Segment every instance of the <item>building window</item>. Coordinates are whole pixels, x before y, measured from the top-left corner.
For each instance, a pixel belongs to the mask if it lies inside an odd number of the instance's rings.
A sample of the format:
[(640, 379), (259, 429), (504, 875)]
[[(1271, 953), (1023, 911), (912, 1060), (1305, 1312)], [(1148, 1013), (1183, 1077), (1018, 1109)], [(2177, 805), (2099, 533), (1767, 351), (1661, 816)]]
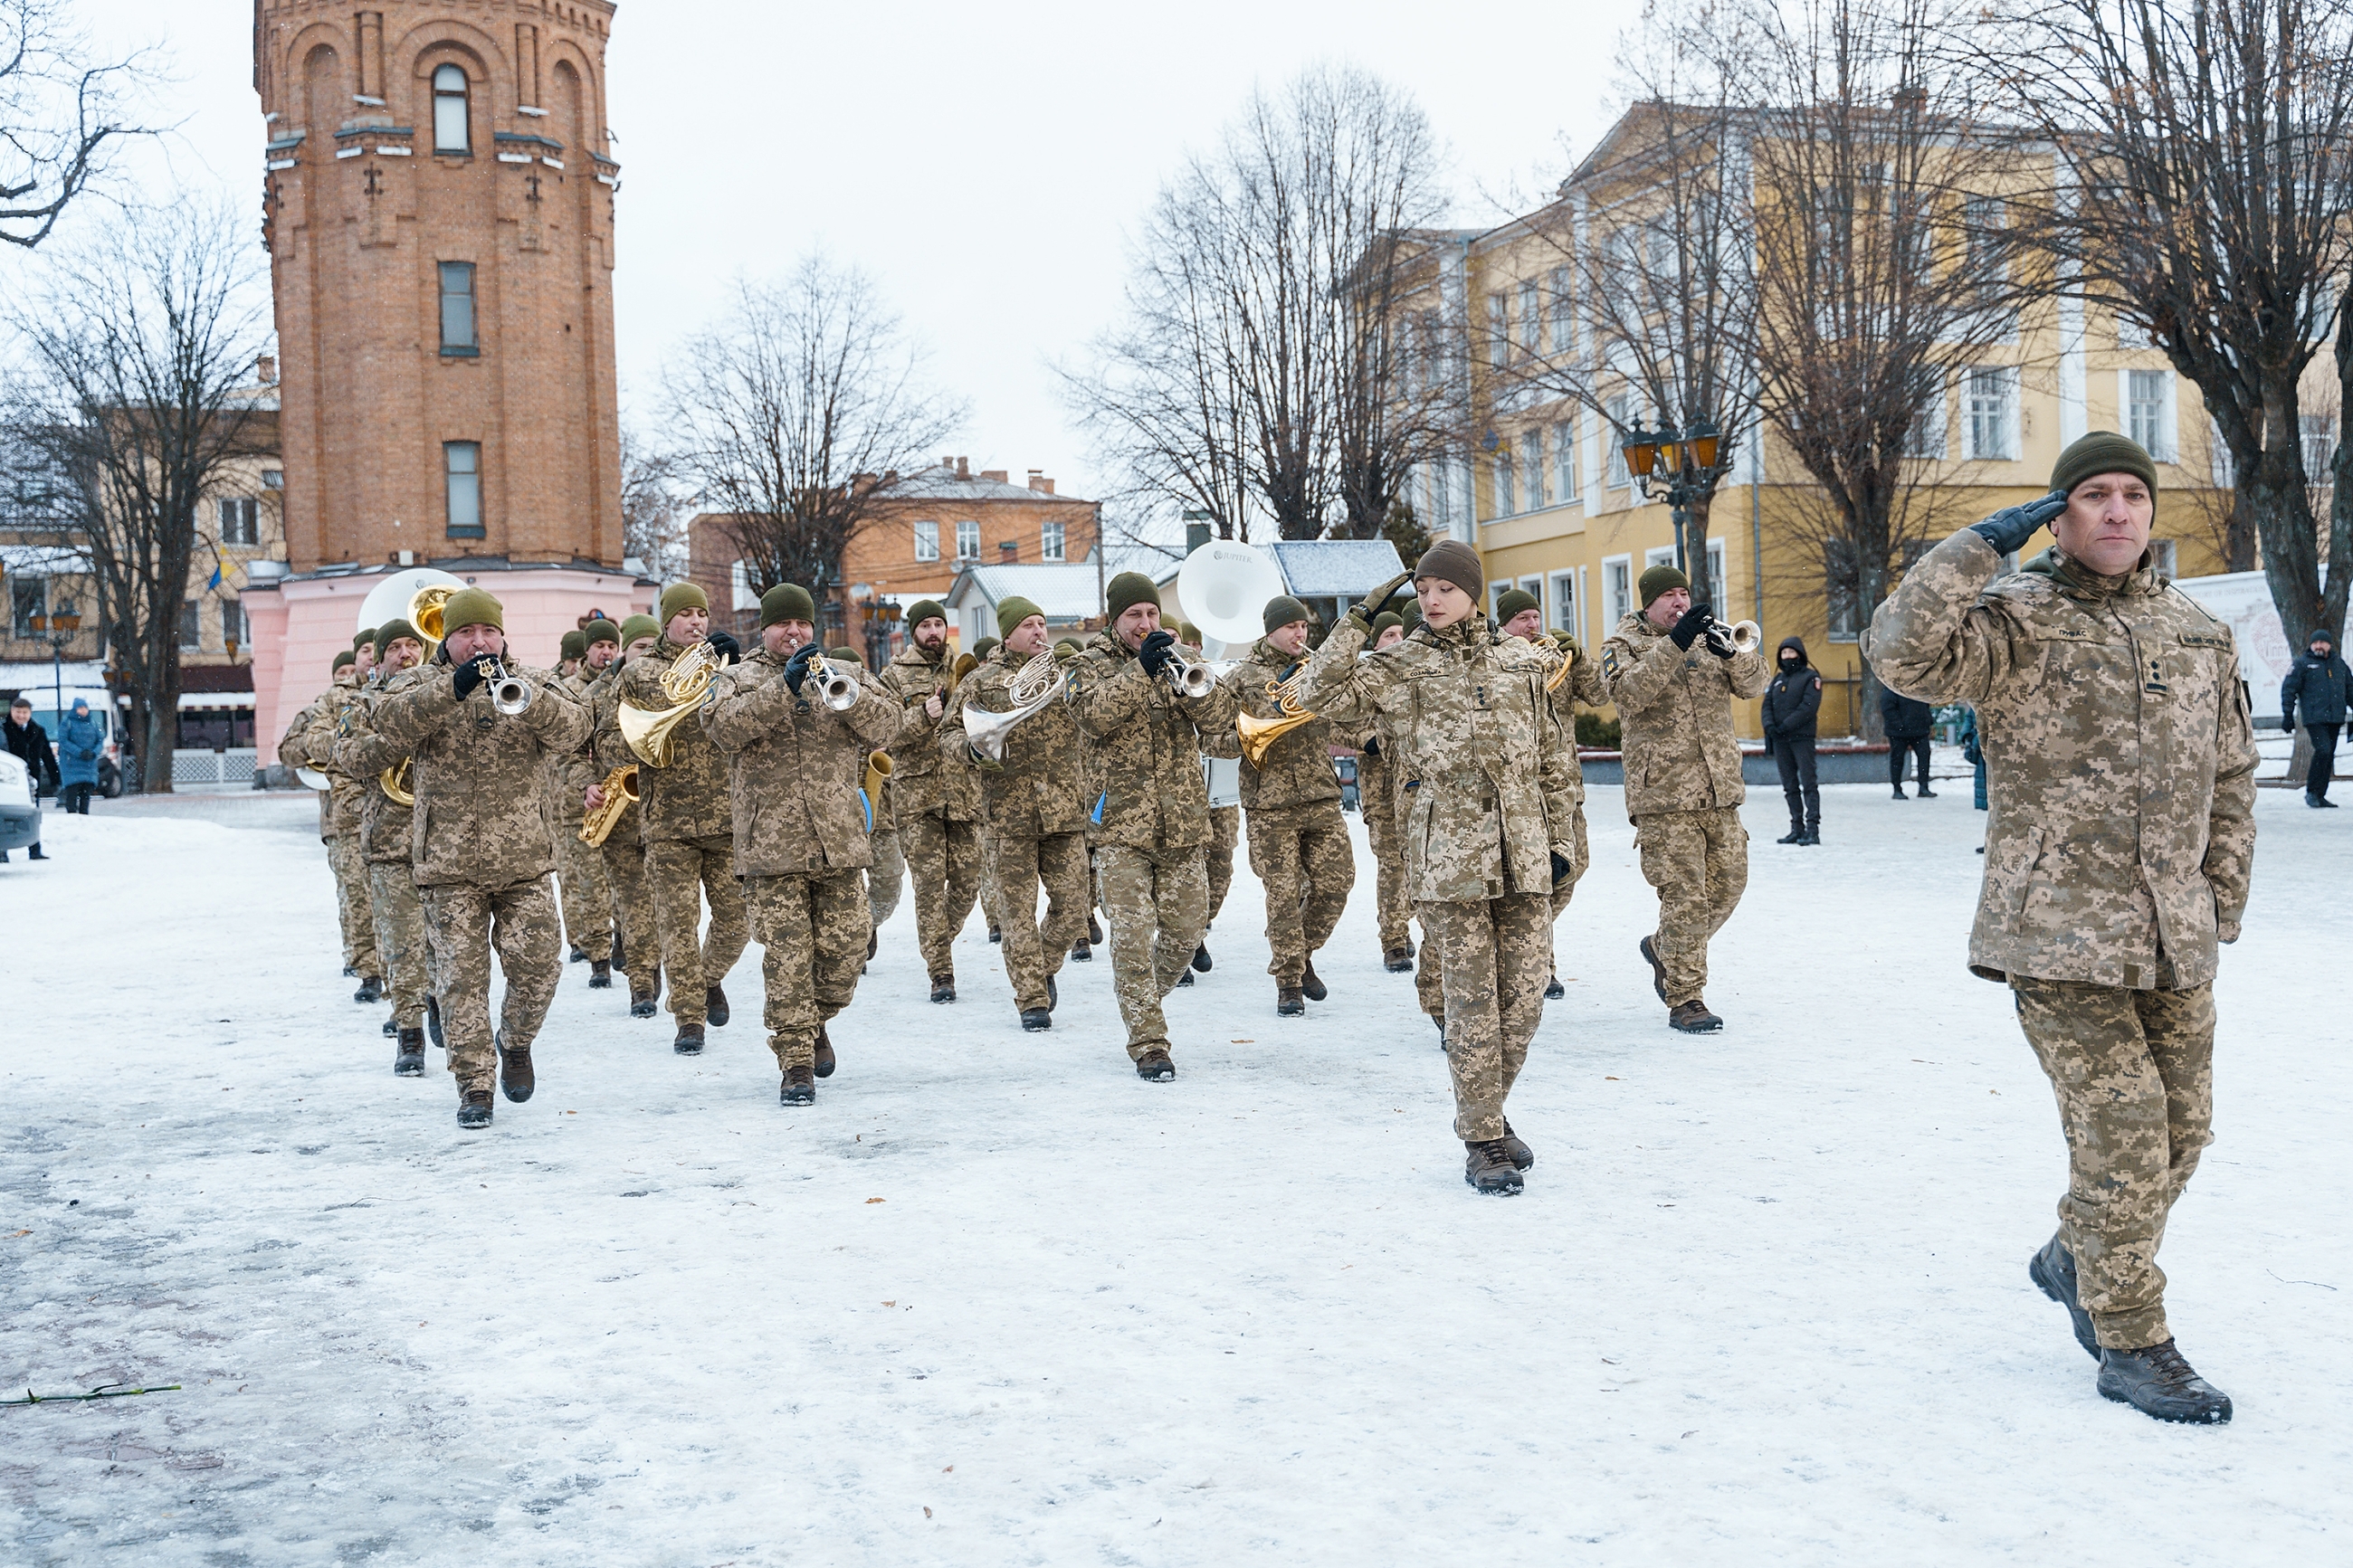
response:
[(1498, 449), (1492, 463), (1493, 515), (1498, 518), (1510, 516), (1517, 510), (1515, 477), (1514, 457), (1509, 446)]
[(1707, 593), (1706, 602), (1715, 613), (1726, 619), (1737, 619), (1729, 605), (1724, 541), (1717, 539), (1709, 541), (1706, 552), (1706, 580), (1702, 585)]
[(937, 562), (940, 558), (939, 524), (933, 521), (917, 521), (913, 523), (914, 552), (914, 559), (920, 563)]
[(1555, 574), (1552, 578), (1552, 624), (1555, 628), (1575, 634), (1577, 627), (1575, 573), (1565, 572)]
[(1860, 639), (1862, 620), (1857, 558), (1851, 541), (1833, 538), (1823, 541), (1823, 562), (1828, 636), (1831, 642), (1854, 642)]
[(1487, 332), (1489, 342), (1491, 364), (1499, 370), (1509, 363), (1510, 345), (1508, 332), (1508, 301), (1505, 294), (1495, 292), (1487, 296)]
[(1524, 280), (1519, 284), (1521, 347), (1524, 355), (1532, 357), (1538, 353), (1541, 317), (1539, 283), (1533, 279)]
[(468, 78), (463, 68), (454, 64), (443, 64), (433, 72), (434, 152), (443, 154), (468, 155), (471, 153)]
[(482, 519), (480, 479), (480, 445), (475, 442), (448, 442), (444, 444), (447, 507), (447, 534), (453, 538), (483, 538), (486, 533)]
[(241, 602), (225, 599), (221, 603), (222, 635), (225, 647), (232, 650), (248, 644), (249, 640)]
[(1551, 269), (1551, 351), (1555, 356), (1566, 355), (1574, 349), (1574, 335), (1569, 270), (1566, 266)]
[(2176, 542), (2171, 540), (2153, 540), (2150, 546), (2153, 555), (2153, 563), (2159, 576), (2166, 581), (2174, 581), (2178, 575), (2178, 553)]
[(20, 638), (30, 638), (40, 634), (46, 622), (46, 579), (12, 575), (10, 581), (12, 614), (11, 619), (12, 636)]
[(1945, 395), (1941, 375), (1933, 368), (1924, 366), (1919, 372), (1920, 399), (1914, 422), (1906, 434), (1905, 457), (1920, 459), (1941, 460), (1947, 457), (1947, 447)]
[(1549, 471), (1546, 461), (1546, 431), (1543, 426), (1532, 426), (1524, 432), (1522, 439), (1525, 448), (1525, 479), (1529, 510), (1541, 510), (1557, 498), (1548, 493)]
[(440, 353), (446, 355), (470, 357), (479, 354), (475, 285), (475, 264), (459, 261), (440, 261), (438, 267)]
[(1065, 560), (1064, 524), (1059, 521), (1047, 521), (1040, 524), (1040, 560), (1047, 562), (1061, 562)]
[(220, 544), (227, 545), (253, 545), (258, 543), (258, 500), (253, 498), (223, 498), (216, 502), (217, 528)]
[(2337, 421), (2335, 416), (2326, 413), (2299, 415), (2303, 465), (2307, 483), (2317, 486), (2330, 483), (2337, 445)]
[(979, 522), (974, 519), (957, 521), (956, 528), (957, 560), (962, 561), (976, 561), (980, 558), (981, 532)]
[(1630, 557), (1620, 556), (1605, 560), (1603, 563), (1605, 619), (1608, 628), (1614, 629), (1633, 609), (1632, 577)]
[(179, 646), (184, 650), (198, 649), (201, 646), (201, 600), (189, 600), (184, 602), (179, 628)]
[(2165, 372), (2130, 369), (2123, 374), (2126, 433), (2154, 458), (2162, 460), (2165, 393)]
[(2015, 460), (2017, 454), (2015, 433), (2017, 411), (2015, 369), (2008, 367), (1973, 369), (1968, 372), (1965, 383), (1967, 458), (1973, 460)]
[(1632, 416), (1630, 394), (1620, 393), (1609, 397), (1605, 404), (1606, 415), (1610, 427), (1604, 434), (1608, 453), (1606, 468), (1608, 487), (1613, 489), (1627, 489), (1630, 481), (1620, 440), (1631, 427)]
[(1565, 421), (1555, 425), (1553, 436), (1554, 448), (1556, 500), (1563, 503), (1576, 502), (1579, 498), (1574, 425)]

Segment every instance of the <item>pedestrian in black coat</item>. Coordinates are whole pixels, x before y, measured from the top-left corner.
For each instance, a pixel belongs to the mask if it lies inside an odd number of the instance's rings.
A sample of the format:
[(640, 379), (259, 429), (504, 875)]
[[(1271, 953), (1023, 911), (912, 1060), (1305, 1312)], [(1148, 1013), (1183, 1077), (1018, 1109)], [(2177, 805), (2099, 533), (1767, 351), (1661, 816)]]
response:
[(1929, 783), (1930, 739), (1934, 724), (1934, 709), (1926, 702), (1909, 698), (1883, 684), (1880, 704), (1883, 730), (1889, 744), (1889, 773), (1894, 799), (1906, 799), (1903, 785), (1906, 756), (1917, 756), (1918, 798), (1936, 798)]
[(1820, 844), (1820, 803), (1815, 752), (1817, 718), (1822, 692), (1821, 676), (1811, 668), (1802, 638), (1793, 635), (1782, 640), (1778, 652), (1778, 670), (1761, 700), (1765, 740), (1775, 758), (1792, 823), (1790, 834), (1777, 842), (1799, 846)]
[(2312, 741), (2312, 757), (2306, 782), (2306, 805), (2316, 808), (2333, 808), (2335, 804), (2327, 798), (2339, 732), (2353, 702), (2353, 670), (2335, 651), (2330, 633), (2316, 629), (2309, 640), (2308, 651), (2296, 658), (2282, 686), (2282, 728), (2293, 734), (2299, 716)]
[[(30, 701), (21, 697), (13, 701), (5, 721), (0, 723), (0, 734), (5, 734), (5, 749), (26, 764), (36, 802), (46, 790), (54, 793), (58, 787), (60, 774), (56, 754), (43, 727), (33, 720)], [(47, 858), (37, 840), (30, 847), (28, 858), (36, 861)], [(5, 861), (5, 850), (0, 850), (0, 861)]]

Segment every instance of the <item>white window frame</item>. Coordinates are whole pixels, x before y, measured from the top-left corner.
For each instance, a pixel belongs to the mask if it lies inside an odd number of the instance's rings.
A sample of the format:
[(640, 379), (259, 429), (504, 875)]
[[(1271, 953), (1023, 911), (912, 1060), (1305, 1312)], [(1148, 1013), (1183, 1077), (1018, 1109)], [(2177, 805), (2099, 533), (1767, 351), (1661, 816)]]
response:
[(1905, 457), (1927, 460), (1946, 460), (1950, 453), (1950, 420), (1946, 376), (1941, 367), (1926, 367), (1926, 374), (1935, 380), (1936, 387), (1933, 401), (1922, 413), (1907, 435)]
[(762, 596), (753, 584), (747, 560), (738, 559), (731, 563), (731, 607), (735, 611), (758, 610)]
[(2178, 548), (2176, 541), (2169, 539), (2153, 539), (2150, 543), (2154, 565), (2160, 577), (2168, 582), (2178, 578)]
[(1489, 363), (1493, 368), (1502, 369), (1508, 365), (1511, 347), (1509, 334), (1509, 300), (1506, 295), (1499, 290), (1487, 295), (1487, 327)]
[(915, 520), (912, 524), (914, 560), (919, 563), (934, 563), (940, 560), (940, 538), (938, 521), (930, 520)]
[(1561, 504), (1575, 503), (1580, 500), (1576, 426), (1573, 415), (1570, 418), (1556, 422), (1553, 428), (1555, 482), (1557, 488), (1556, 501)]
[(1532, 278), (1520, 280), (1519, 289), (1521, 342), (1519, 346), (1522, 357), (1533, 357), (1539, 352), (1542, 315), (1540, 284)]
[(259, 543), (259, 500), (255, 498), (219, 498), (216, 502), (216, 524), (220, 544), (251, 546)]
[(1058, 521), (1046, 521), (1039, 524), (1040, 561), (1060, 563), (1065, 561), (1065, 525)]
[(1606, 448), (1606, 486), (1611, 489), (1630, 489), (1632, 482), (1620, 443), (1620, 430), (1632, 422), (1633, 404), (1631, 392), (1615, 394), (1604, 402), (1607, 415), (1600, 436)]
[(1547, 625), (1554, 628), (1568, 632), (1573, 637), (1578, 636), (1577, 626), (1579, 597), (1577, 585), (1577, 569), (1566, 569), (1549, 574)]
[(1500, 446), (1491, 458), (1491, 506), (1493, 517), (1499, 519), (1514, 515), (1517, 510), (1517, 491), (1514, 454), (1509, 445)]
[(1524, 479), (1526, 505), (1523, 510), (1528, 511), (1541, 510), (1552, 504), (1555, 499), (1550, 493), (1550, 478), (1546, 455), (1546, 433), (1544, 425), (1532, 425), (1523, 431), (1521, 437), (1526, 460), (1514, 466)]
[[(450, 538), (487, 538), (487, 515), (483, 488), (483, 443), (477, 441), (447, 441), (443, 442), (445, 482), (445, 533)], [(461, 451), (469, 455), (470, 468), (461, 468), (456, 465)], [(470, 510), (471, 521), (462, 521), (463, 514)]]
[(958, 520), (955, 525), (956, 558), (957, 562), (976, 562), (980, 560), (982, 544), (981, 527), (977, 519)]
[[(1965, 461), (2018, 461), (2021, 449), (2021, 404), (2019, 366), (1970, 366), (1962, 375), (1960, 421), (1962, 427)], [(1988, 375), (1998, 376), (2004, 390), (1999, 434), (2000, 450), (1983, 450), (1979, 440), (1980, 416), (1976, 405), (1979, 396), (1979, 377)]]
[[(470, 140), (470, 76), (462, 66), (451, 61), (437, 67), (430, 79), (434, 153), (438, 155), (470, 156), (473, 150)], [(455, 142), (445, 139), (445, 133), (453, 122), (459, 136)], [(453, 72), (458, 85), (454, 90), (445, 84)], [(455, 105), (455, 122), (445, 110), (453, 100)]]
[(1563, 266), (1553, 268), (1550, 276), (1551, 300), (1550, 316), (1551, 351), (1556, 357), (1573, 353), (1575, 333), (1569, 268)]
[(2125, 367), (2116, 371), (2118, 425), (2129, 437), (2141, 440), (2133, 428), (2133, 379), (2136, 374), (2157, 376), (2158, 388), (2155, 440), (2141, 442), (2156, 461), (2170, 464), (2179, 461), (2175, 414), (2176, 377), (2170, 370), (2145, 367)]
[(1636, 593), (1635, 574), (1630, 553), (1604, 557), (1601, 565), (1604, 575), (1603, 596), (1604, 631), (1613, 630), (1633, 610)]
[(1725, 541), (1720, 537), (1708, 540), (1706, 553), (1706, 586), (1709, 595), (1708, 602), (1712, 610), (1720, 619), (1736, 620), (1739, 618), (1728, 605), (1729, 589)]

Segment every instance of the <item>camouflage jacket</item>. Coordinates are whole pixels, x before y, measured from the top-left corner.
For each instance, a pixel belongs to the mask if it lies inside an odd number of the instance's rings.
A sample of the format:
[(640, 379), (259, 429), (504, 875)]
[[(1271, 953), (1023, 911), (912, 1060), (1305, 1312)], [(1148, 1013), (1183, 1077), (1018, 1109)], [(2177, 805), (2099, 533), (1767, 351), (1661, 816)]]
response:
[[(643, 767), (622, 736), (617, 726), (621, 662), (617, 658), (604, 674), (590, 682), (585, 698), (595, 727), (591, 737), (581, 749), (593, 782), (600, 784), (619, 767)], [(635, 847), (642, 847), (642, 802), (625, 809), (605, 838), (604, 844)]]
[(861, 679), (857, 703), (839, 713), (815, 700), (815, 686), (807, 683), (797, 696), (784, 677), (786, 660), (761, 647), (713, 680), (712, 700), (698, 717), (705, 739), (726, 761), (733, 803), (734, 870), (740, 878), (828, 875), (871, 866), (871, 831), (858, 794), (870, 751), (885, 745), (898, 733), (902, 720), (895, 699)]
[(1131, 649), (1115, 638), (1073, 659), (1075, 683), (1070, 700), (1089, 763), (1089, 779), (1098, 795), (1090, 805), (1091, 841), (1153, 849), (1181, 849), (1205, 845), (1211, 836), (1201, 756), (1234, 757), (1238, 752), (1231, 696), (1219, 685), (1198, 700), (1183, 700), (1166, 678), (1148, 675)]
[[(585, 817), (585, 792), (588, 786), (600, 781), (604, 774), (596, 766), (593, 735), (586, 744), (550, 756), (547, 775), (548, 799), (552, 827), (577, 833)], [(557, 679), (593, 718), (596, 707), (593, 692), (597, 681), (584, 667), (581, 672)]]
[(1579, 706), (1597, 710), (1611, 702), (1598, 661), (1585, 656), (1580, 648), (1569, 654), (1547, 636), (1528, 644), (1550, 667), (1547, 681), (1558, 674), (1560, 659), (1565, 656), (1573, 659), (1570, 670), (1549, 693), (1554, 713), (1567, 742), (1567, 762), (1576, 797), (1581, 805), (1585, 797), (1584, 780), (1576, 744), (1575, 712)]
[[(639, 766), (640, 832), (646, 843), (729, 836), (733, 831), (728, 766), (695, 717), (681, 721), (674, 731), (668, 767)], [(664, 637), (624, 669), (617, 684), (620, 701), (643, 710), (660, 712), (674, 706), (659, 682), (687, 649)], [(624, 741), (619, 751), (634, 760)], [(614, 740), (619, 741), (617, 720)]]
[(1990, 979), (2014, 974), (2135, 988), (2192, 988), (2214, 978), (2218, 942), (2235, 941), (2247, 899), (2253, 850), (2255, 748), (2232, 633), (2144, 564), (2123, 579), (2096, 579), (2050, 551), (2013, 575), (2000, 575), (2000, 557), (1980, 536), (1966, 529), (1928, 552), (1874, 615), (1862, 650), (1887, 686), (1923, 701), (1973, 703), (1988, 775), (1989, 818), (1983, 882), (1968, 956), (1972, 970)]
[[(323, 694), (300, 710), (290, 722), (277, 747), (279, 763), (290, 771), (316, 766), (309, 748), (311, 729), (324, 698)], [(314, 791), (318, 796), (320, 837), (323, 843), (333, 837), (332, 790)]]
[[(1001, 766), (972, 762), (982, 790), (984, 821), (999, 836), (1027, 838), (1084, 831), (1093, 798), (1087, 793), (1080, 730), (1069, 699), (1075, 659), (1055, 667), (1054, 678), (1060, 684), (1060, 696), (1009, 731)], [(1008, 656), (1001, 647), (986, 658), (959, 688), (957, 703), (941, 730), (941, 748), (958, 755), (968, 755), (965, 724), (967, 710), (1001, 713), (1012, 710), (1011, 685), (1025, 659)]]
[(1366, 632), (1356, 618), (1344, 619), (1312, 658), (1302, 686), (1302, 705), (1351, 730), (1380, 721), (1382, 743), (1394, 781), (1409, 896), (1417, 901), (1470, 901), (1551, 890), (1551, 853), (1573, 854), (1576, 808), (1566, 754), (1569, 746), (1542, 687), (1550, 668), (1525, 641), (1496, 636), (1485, 616), (1477, 614), (1440, 632), (1422, 625), (1402, 642), (1359, 660)]
[(413, 668), (369, 688), (347, 721), (333, 751), (337, 768), (365, 782), (359, 835), (364, 858), (370, 863), (408, 863), (412, 853), (413, 808), (393, 800), (383, 789), (381, 774), (408, 759), (408, 752), (384, 740), (376, 731), (377, 713), (385, 700), (428, 678), (428, 671)]
[(309, 764), (328, 775), (332, 782), (325, 832), (336, 837), (359, 833), (365, 789), (362, 780), (341, 770), (332, 761), (335, 745), (343, 731), (345, 716), (356, 709), (365, 690), (374, 689), (353, 673), (353, 667), (346, 667), (312, 707), (311, 724), (301, 743), (311, 760)]
[[(1240, 798), (1244, 808), (1252, 812), (1338, 801), (1341, 789), (1329, 755), (1334, 725), (1320, 715), (1282, 736), (1268, 751), (1264, 769), (1253, 767), (1245, 756), (1239, 771)], [(1246, 712), (1263, 721), (1279, 717), (1277, 702), (1267, 694), (1267, 687), (1303, 661), (1283, 654), (1262, 638), (1252, 647), (1247, 658), (1227, 673), (1220, 682), (1234, 701), (1238, 715)]]
[(374, 730), (385, 744), (410, 752), (413, 816), (410, 854), (419, 887), (466, 884), (495, 889), (531, 879), (553, 868), (553, 847), (542, 805), (546, 756), (575, 748), (589, 732), (589, 717), (579, 702), (550, 672), (508, 664), (534, 687), (533, 700), (520, 715), (504, 716), (492, 708), (490, 682), (477, 686), (462, 703), (455, 694), (450, 666), (437, 657), (416, 679), (385, 695), (374, 710)]
[(965, 760), (944, 756), (939, 736), (954, 704), (944, 700), (941, 719), (933, 721), (924, 710), (927, 700), (934, 692), (944, 692), (951, 676), (951, 662), (944, 654), (935, 661), (911, 641), (877, 676), (883, 688), (902, 707), (903, 726), (890, 748), (893, 764), (891, 791), (897, 810), (908, 815), (944, 810), (951, 822), (970, 822), (981, 819), (980, 787), (973, 768)]
[(1603, 646), (1600, 683), (1620, 721), (1626, 807), (1630, 821), (1648, 815), (1740, 806), (1746, 797), (1742, 762), (1729, 703), (1733, 698), (1758, 698), (1769, 683), (1772, 673), (1760, 653), (1751, 650), (1721, 659), (1699, 640), (1686, 652), (1639, 612), (1627, 615)]

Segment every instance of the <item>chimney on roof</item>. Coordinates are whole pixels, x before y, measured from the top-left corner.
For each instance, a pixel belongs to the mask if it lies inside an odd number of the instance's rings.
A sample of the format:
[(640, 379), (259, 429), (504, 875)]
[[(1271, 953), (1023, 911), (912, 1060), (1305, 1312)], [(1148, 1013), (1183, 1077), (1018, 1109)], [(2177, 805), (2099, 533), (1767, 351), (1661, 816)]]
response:
[(1008, 470), (997, 469), (981, 471), (980, 478), (985, 480), (1002, 484), (1008, 481)]
[(1028, 488), (1032, 491), (1050, 496), (1054, 495), (1054, 480), (1039, 469), (1028, 469)]
[(970, 477), (967, 458), (960, 456), (955, 458), (955, 464), (956, 478), (960, 479), (966, 479)]
[(1017, 541), (1007, 540), (999, 542), (1000, 559), (1001, 563), (1010, 563), (1018, 561), (1018, 544)]

